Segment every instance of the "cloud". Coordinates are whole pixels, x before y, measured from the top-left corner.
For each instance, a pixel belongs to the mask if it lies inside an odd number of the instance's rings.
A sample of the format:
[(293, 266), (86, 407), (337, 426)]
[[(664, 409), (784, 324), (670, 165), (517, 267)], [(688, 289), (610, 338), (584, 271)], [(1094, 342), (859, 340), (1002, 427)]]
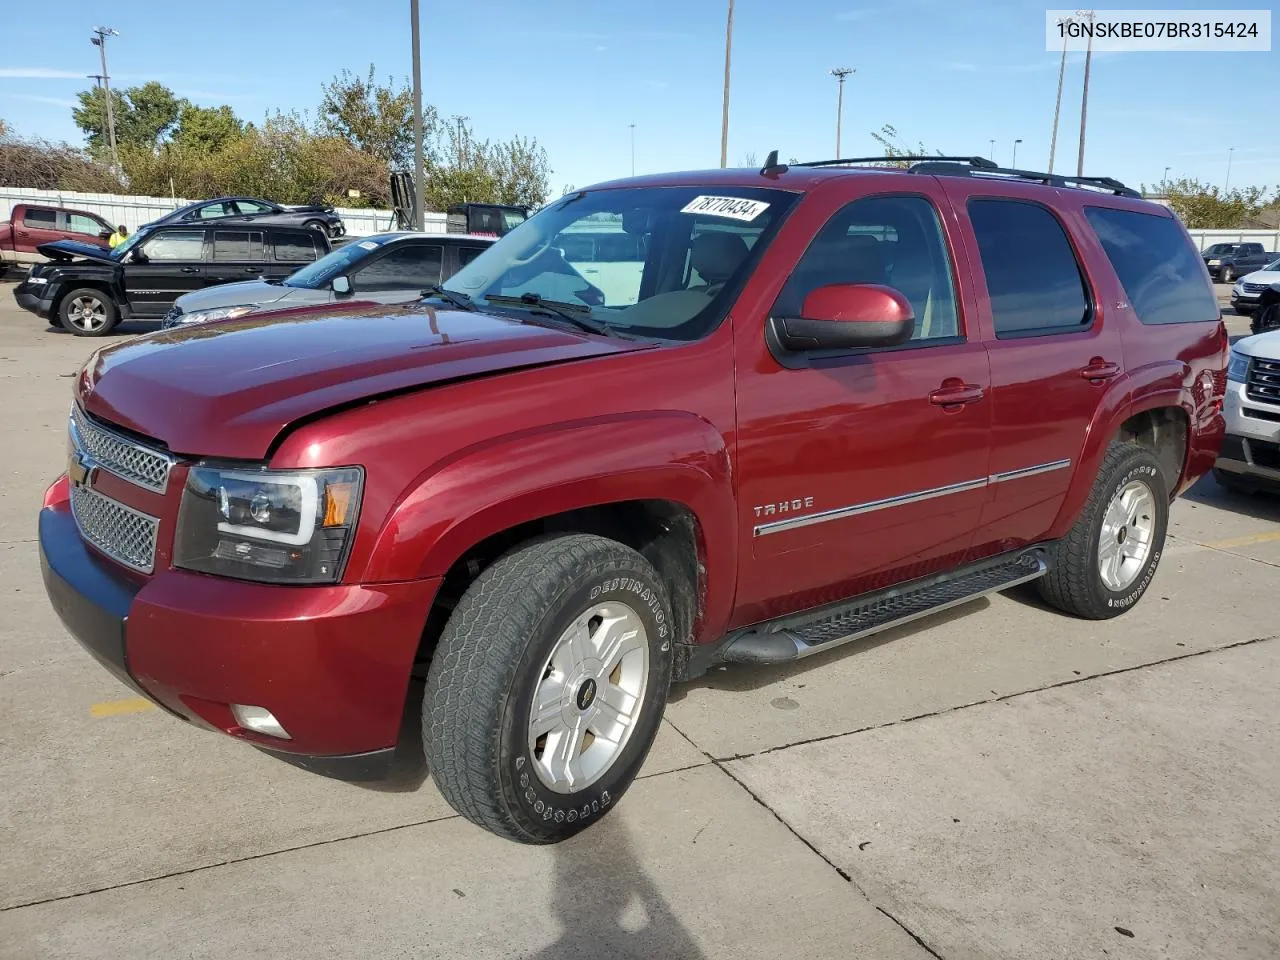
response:
[(595, 48), (595, 52), (599, 53), (604, 52), (608, 49), (606, 45), (598, 44)]
[(644, 82), (646, 86), (652, 89), (665, 89), (670, 86), (669, 82), (658, 80), (648, 80)]
[(973, 63), (954, 61), (943, 64), (945, 69), (958, 72), (978, 72), (978, 66)]
[(51, 79), (85, 79), (86, 73), (39, 67), (8, 67), (0, 69), (0, 78)]
[(34, 95), (22, 94), (6, 94), (5, 96), (10, 99), (69, 108), (77, 106), (77, 101), (71, 99)]

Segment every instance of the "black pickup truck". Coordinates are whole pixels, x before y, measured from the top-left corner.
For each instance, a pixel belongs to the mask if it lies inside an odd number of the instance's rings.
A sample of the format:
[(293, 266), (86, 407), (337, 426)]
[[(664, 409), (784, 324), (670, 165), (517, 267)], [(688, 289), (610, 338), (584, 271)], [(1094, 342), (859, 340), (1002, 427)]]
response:
[(1251, 242), (1236, 242), (1232, 243), (1216, 243), (1205, 249), (1202, 254), (1211, 277), (1220, 282), (1228, 283), (1245, 274), (1261, 269), (1278, 258), (1280, 254), (1265, 251), (1261, 243)]

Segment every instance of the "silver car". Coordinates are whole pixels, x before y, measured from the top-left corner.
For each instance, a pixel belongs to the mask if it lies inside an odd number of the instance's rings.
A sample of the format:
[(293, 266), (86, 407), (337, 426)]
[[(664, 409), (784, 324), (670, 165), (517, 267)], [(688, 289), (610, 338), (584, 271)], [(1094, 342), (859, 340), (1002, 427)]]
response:
[(1232, 346), (1228, 371), (1228, 387), (1225, 404), (1226, 436), (1214, 471), (1219, 483), (1233, 491), (1246, 492), (1257, 490), (1280, 491), (1280, 330), (1242, 338)]
[(236, 318), (252, 313), (357, 300), (391, 304), (415, 301), (427, 287), (443, 282), (483, 252), (496, 238), (459, 234), (431, 234), (395, 232), (354, 239), (282, 280), (258, 280), (230, 283), (197, 290), (179, 297), (162, 322), (163, 329), (207, 321)]

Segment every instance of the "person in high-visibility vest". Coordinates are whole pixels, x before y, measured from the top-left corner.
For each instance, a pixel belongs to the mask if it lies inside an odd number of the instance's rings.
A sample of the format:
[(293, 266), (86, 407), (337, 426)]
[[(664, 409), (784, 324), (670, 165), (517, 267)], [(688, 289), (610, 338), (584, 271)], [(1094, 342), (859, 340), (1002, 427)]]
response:
[(110, 236), (108, 241), (109, 247), (113, 249), (125, 240), (129, 236), (127, 228), (123, 225), (118, 225), (115, 231)]

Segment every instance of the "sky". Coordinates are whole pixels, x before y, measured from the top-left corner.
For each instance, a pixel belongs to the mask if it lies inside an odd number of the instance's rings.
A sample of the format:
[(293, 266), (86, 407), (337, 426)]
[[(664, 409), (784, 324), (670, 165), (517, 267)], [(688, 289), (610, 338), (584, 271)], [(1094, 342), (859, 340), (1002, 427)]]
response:
[[(728, 156), (732, 166), (761, 163), (770, 149), (804, 161), (834, 156), (837, 88), (831, 68), (853, 67), (845, 86), (842, 151), (848, 157), (880, 154), (871, 132), (891, 123), (908, 143), (1010, 163), (1016, 138), (1018, 167), (1047, 170), (1060, 54), (1045, 50), (1045, 6), (1013, 2), (974, 6), (946, 0), (774, 0), (735, 0)], [(719, 166), (726, 0), (650, 0), (643, 4), (588, 0), (421, 0), (424, 98), (445, 116), (466, 115), (479, 137), (534, 136), (548, 151), (553, 192), (630, 174), (633, 160), (637, 174)], [(69, 107), (100, 66), (89, 33), (99, 23), (121, 31), (108, 46), (114, 87), (157, 80), (202, 106), (226, 104), (251, 121), (277, 109), (315, 110), (323, 83), (344, 67), (362, 75), (372, 63), (380, 77), (410, 75), (409, 0), (218, 0), (216, 21), (206, 5), (154, 0), (61, 0), (54, 18), (38, 3), (11, 3), (2, 17), (7, 37), (39, 39), (0, 46), (0, 116), (19, 134), (81, 143)], [(1280, 185), (1280, 130), (1270, 106), (1280, 85), (1280, 53), (1095, 53), (1091, 69), (1085, 172), (1138, 186), (1186, 176), (1223, 186), (1229, 172), (1231, 185)], [(1054, 169), (1074, 173), (1078, 147), (1083, 54), (1069, 55)]]

